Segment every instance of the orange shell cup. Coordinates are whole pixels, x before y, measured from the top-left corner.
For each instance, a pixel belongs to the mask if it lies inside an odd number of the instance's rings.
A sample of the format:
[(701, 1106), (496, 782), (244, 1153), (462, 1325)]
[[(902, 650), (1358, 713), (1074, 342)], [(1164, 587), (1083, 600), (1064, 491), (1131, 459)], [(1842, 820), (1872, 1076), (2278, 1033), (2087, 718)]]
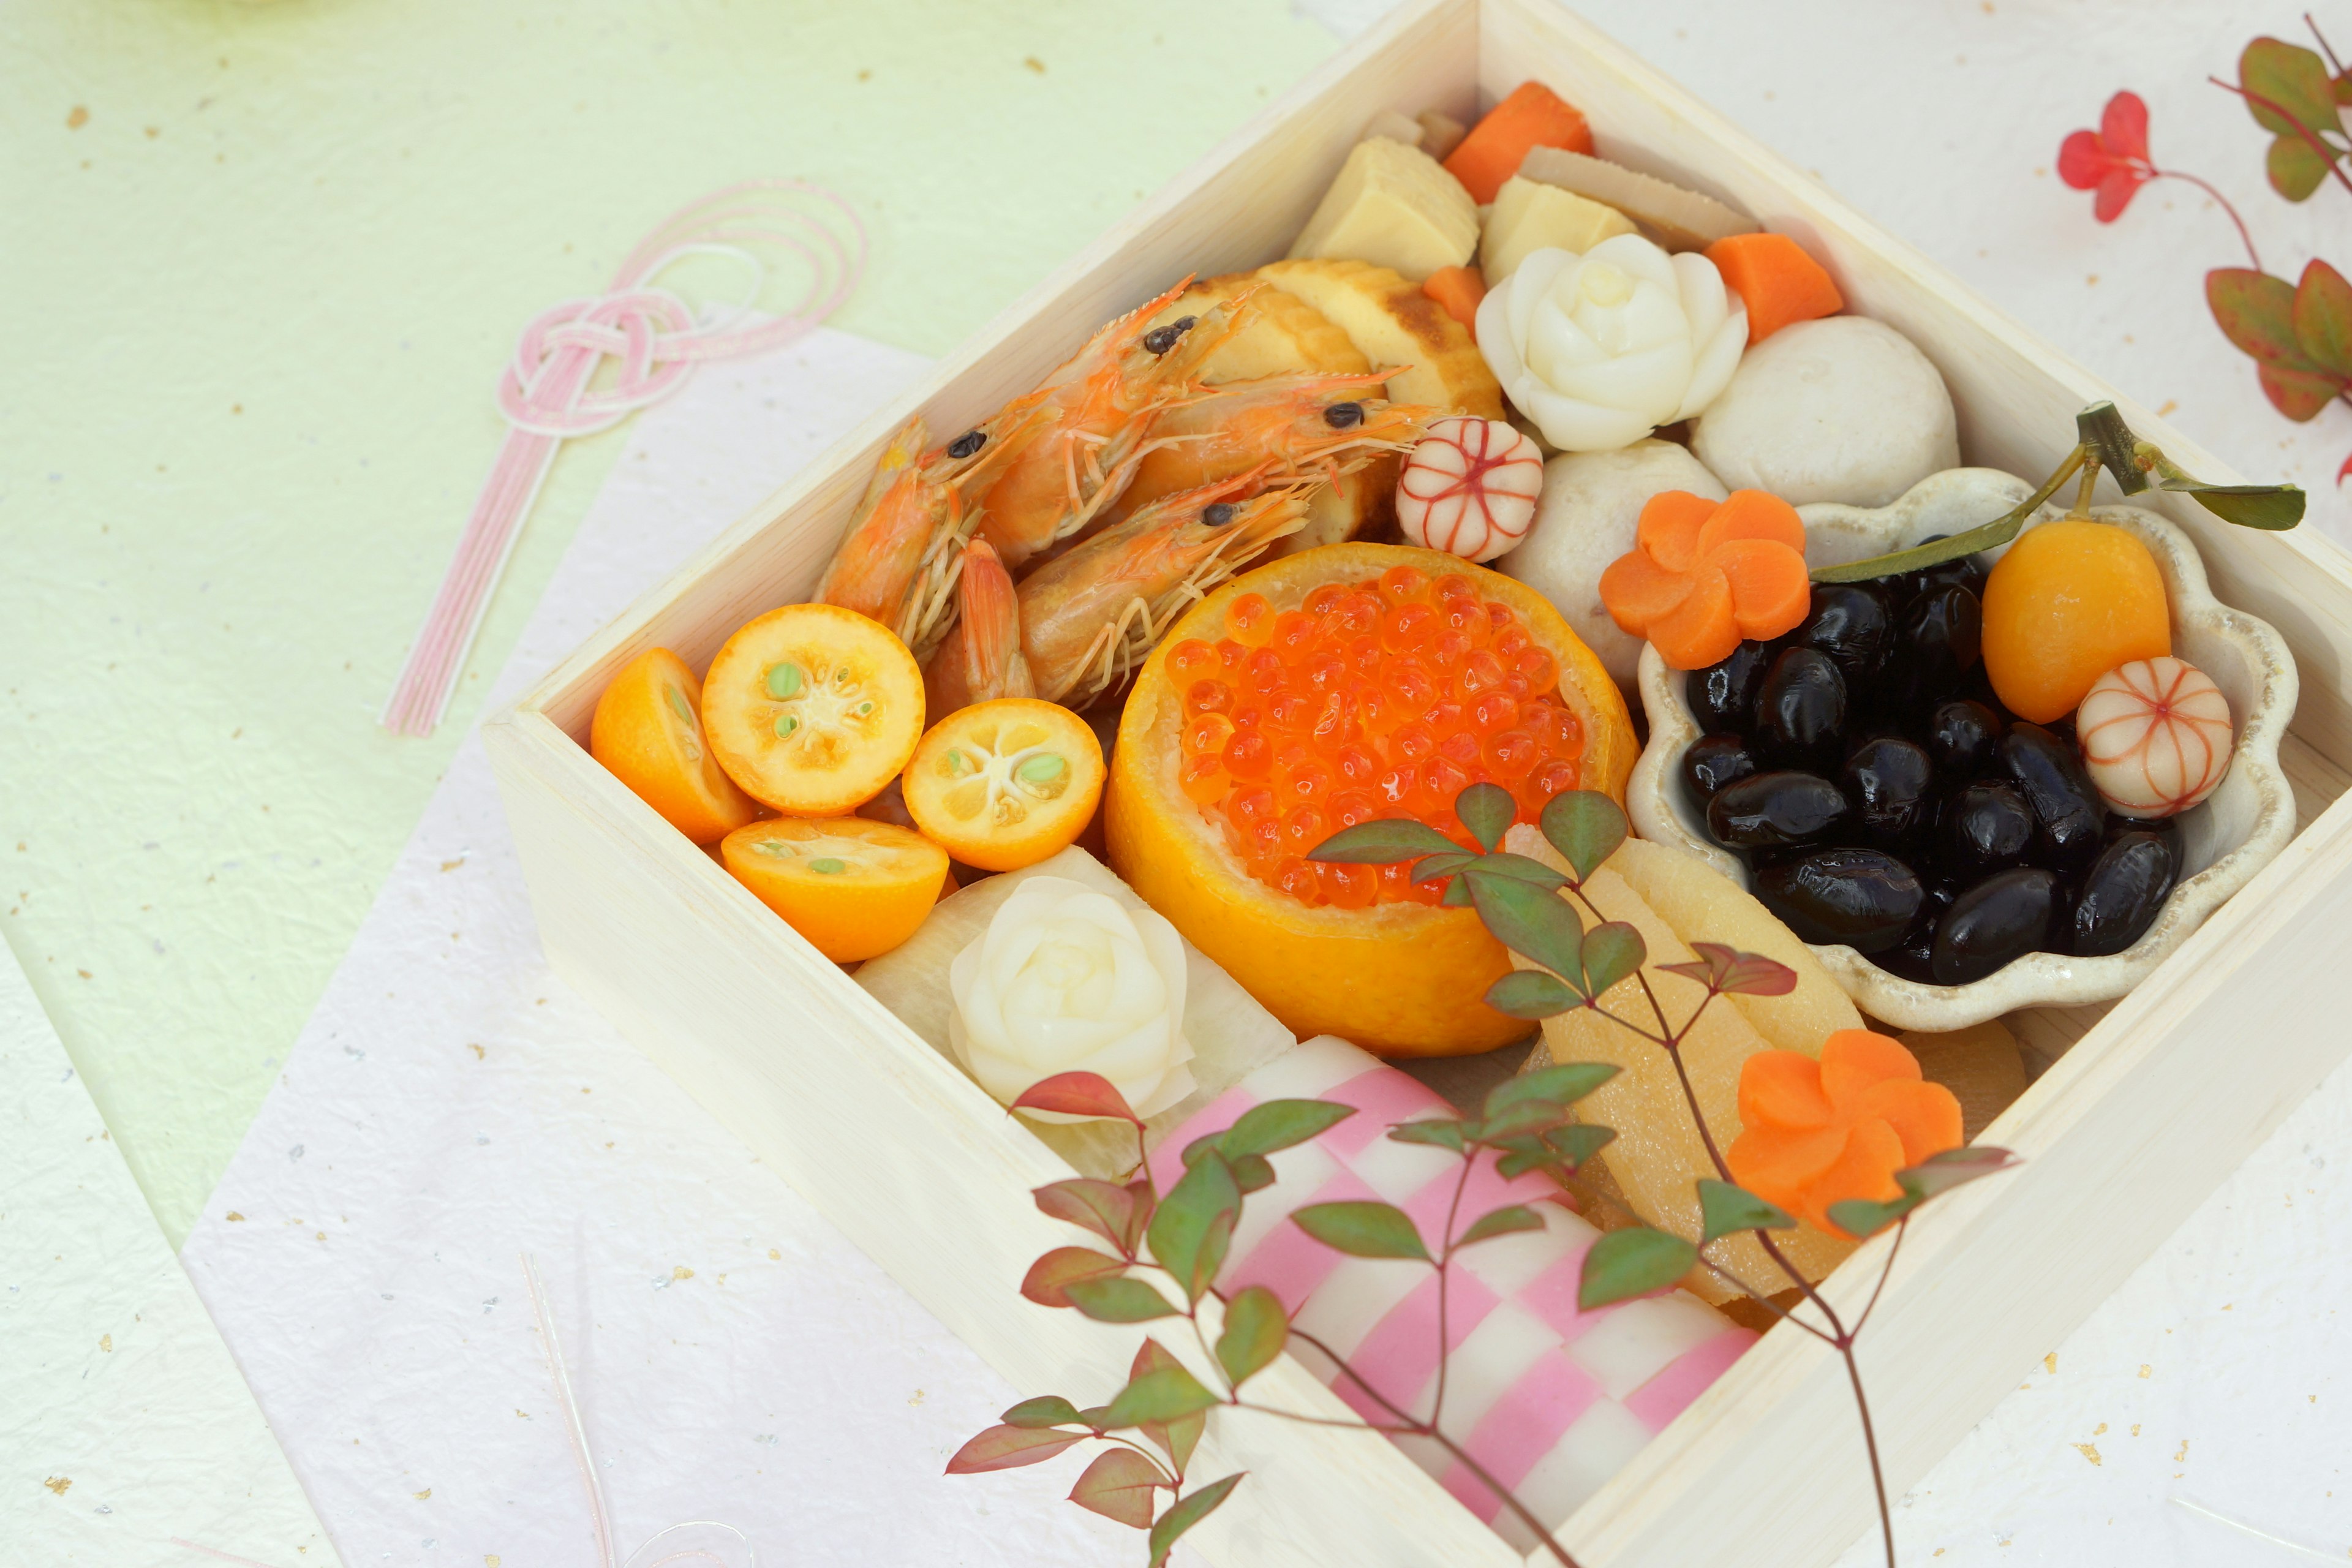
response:
[(1737, 1100), (1744, 1129), (1725, 1154), (1733, 1176), (1741, 1186), (1831, 1235), (1846, 1235), (1827, 1216), (1830, 1205), (1849, 1199), (1888, 1201), (1901, 1195), (1894, 1173), (1964, 1142), (1961, 1108), (1948, 1088), (1924, 1080), (1917, 1061), (1900, 1042), (1868, 1030), (1846, 1029), (1830, 1034), (1817, 1060), (1797, 1052), (1769, 1050), (1749, 1057), (1743, 1066)]
[(1672, 668), (1705, 668), (1729, 656), (1742, 639), (1765, 640), (1793, 629), (1806, 617), (1811, 601), (1803, 525), (1792, 505), (1766, 492), (1743, 489), (1718, 504), (1685, 491), (1661, 492), (1647, 502), (1638, 521), (1636, 548), (1609, 565), (1599, 582), (1601, 602), (1622, 631), (1649, 639)]

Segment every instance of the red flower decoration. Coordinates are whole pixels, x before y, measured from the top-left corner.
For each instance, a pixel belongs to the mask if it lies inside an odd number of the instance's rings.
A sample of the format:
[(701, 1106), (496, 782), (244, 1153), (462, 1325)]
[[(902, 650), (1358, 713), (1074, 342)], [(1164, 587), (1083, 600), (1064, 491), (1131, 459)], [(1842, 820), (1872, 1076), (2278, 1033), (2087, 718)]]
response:
[(2122, 215), (2139, 188), (2158, 174), (2148, 155), (2147, 106), (2137, 95), (2126, 89), (2116, 93), (2105, 105), (2099, 131), (2079, 130), (2069, 134), (2062, 144), (2057, 164), (2061, 178), (2073, 189), (2097, 191), (2094, 216), (2102, 223), (2113, 222)]

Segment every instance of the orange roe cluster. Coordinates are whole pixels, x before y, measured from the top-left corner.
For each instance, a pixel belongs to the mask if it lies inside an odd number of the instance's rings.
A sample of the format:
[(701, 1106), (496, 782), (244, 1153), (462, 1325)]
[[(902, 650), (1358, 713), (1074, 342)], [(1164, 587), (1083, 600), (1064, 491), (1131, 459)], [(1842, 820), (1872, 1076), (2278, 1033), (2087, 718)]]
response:
[(1410, 862), (1381, 867), (1312, 863), (1304, 857), (1334, 832), (1367, 820), (1413, 816), (1471, 849), (1477, 846), (1453, 810), (1457, 794), (1475, 781), (1499, 784), (1517, 801), (1519, 821), (1534, 821), (1551, 796), (1579, 787), (1585, 735), (1578, 717), (1558, 700), (1559, 665), (1506, 604), (1481, 598), (1469, 577), (1396, 565), (1372, 583), (1320, 584), (1295, 609), (1277, 612), (1261, 594), (1243, 595), (1229, 606), (1219, 641), (1189, 638), (1170, 647), (1166, 667), (1184, 703), (1180, 784), (1255, 879), (1309, 904), (1357, 909), (1385, 901), (1439, 902), (1443, 883), (1412, 884)]

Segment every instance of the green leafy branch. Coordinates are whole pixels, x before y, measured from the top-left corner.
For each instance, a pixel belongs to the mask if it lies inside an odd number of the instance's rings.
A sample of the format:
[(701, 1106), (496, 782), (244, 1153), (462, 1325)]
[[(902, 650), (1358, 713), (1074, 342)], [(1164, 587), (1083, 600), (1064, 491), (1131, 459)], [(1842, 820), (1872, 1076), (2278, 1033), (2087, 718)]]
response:
[[(1656, 965), (1704, 987), (1699, 1002), (1677, 1026), (1644, 972), (1647, 946), (1635, 926), (1609, 920), (1586, 892), (1586, 884), (1628, 836), (1622, 810), (1605, 795), (1571, 791), (1548, 802), (1538, 826), (1567, 870), (1498, 847), (1517, 812), (1509, 794), (1492, 784), (1475, 784), (1457, 796), (1456, 815), (1486, 852), (1473, 856), (1416, 821), (1360, 823), (1318, 846), (1309, 858), (1375, 865), (1411, 859), (1416, 882), (1447, 879), (1444, 902), (1474, 906), (1491, 934), (1540, 968), (1517, 970), (1490, 987), (1486, 1003), (1515, 1016), (1538, 1020), (1585, 1008), (1664, 1049), (1716, 1176), (1696, 1182), (1702, 1225), (1696, 1240), (1638, 1222), (1607, 1232), (1586, 1252), (1580, 1277), (1579, 1307), (1586, 1310), (1667, 1289), (1699, 1268), (1837, 1352), (1845, 1364), (1862, 1426), (1890, 1568), (1895, 1558), (1880, 1450), (1854, 1349), (1893, 1270), (1908, 1216), (1929, 1198), (2013, 1163), (2007, 1151), (1979, 1146), (1945, 1152), (1895, 1174), (1899, 1195), (1885, 1202), (1849, 1199), (1830, 1206), (1832, 1222), (1860, 1239), (1894, 1226), (1895, 1234), (1869, 1300), (1850, 1324), (1779, 1247), (1772, 1234), (1797, 1226), (1794, 1216), (1736, 1183), (1704, 1114), (1681, 1051), (1699, 1018), (1719, 995), (1783, 995), (1795, 989), (1795, 972), (1767, 957), (1706, 942), (1693, 942), (1694, 961)], [(1817, 1324), (1786, 1309), (1761, 1285), (1738, 1278), (1709, 1249), (1727, 1237), (1748, 1234), (1822, 1318)], [(2103, 462), (2116, 447), (2121, 421), (2095, 422), (2086, 416), (2077, 461)], [(1637, 982), (1646, 1021), (1614, 1011), (1603, 1002), (1629, 979)], [(1606, 1145), (1609, 1130), (1571, 1123), (1545, 1131), (1544, 1145), (1596, 1133), (1588, 1152)], [(2042, 499), (2068, 476), (2062, 468)], [(1587, 928), (1575, 905), (1595, 920)], [(2038, 499), (2013, 516), (2029, 516)]]

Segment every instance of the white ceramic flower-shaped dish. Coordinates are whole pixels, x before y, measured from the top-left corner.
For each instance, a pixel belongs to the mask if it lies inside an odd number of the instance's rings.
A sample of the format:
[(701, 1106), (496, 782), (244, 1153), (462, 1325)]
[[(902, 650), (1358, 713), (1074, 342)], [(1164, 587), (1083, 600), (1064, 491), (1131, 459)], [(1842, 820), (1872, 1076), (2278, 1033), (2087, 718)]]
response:
[[(2229, 773), (2210, 798), (2181, 816), (2185, 874), (2157, 920), (2136, 944), (2120, 954), (2086, 958), (2036, 952), (1983, 979), (1959, 987), (1916, 984), (1882, 969), (1848, 945), (1812, 949), (1864, 1014), (1895, 1027), (1941, 1031), (1959, 1028), (2024, 1007), (2078, 1005), (2117, 999), (2152, 971), (2221, 904), (2281, 852), (2295, 830), (2294, 806), (2277, 753), (2296, 704), (2299, 677), (2284, 641), (2270, 625), (2215, 601), (2196, 548), (2178, 527), (2147, 510), (2116, 505), (2092, 509), (2095, 518), (2126, 529), (2149, 548), (2164, 578), (2171, 613), (2174, 653), (2210, 675), (2228, 700), (2237, 730)], [(1799, 508), (1808, 531), (1808, 559), (1816, 567), (1859, 560), (1983, 524), (2015, 507), (2032, 492), (2026, 481), (1990, 468), (1956, 468), (1928, 477), (1887, 507), (1870, 510), (1822, 502)], [(1640, 837), (1689, 850), (1746, 885), (1744, 864), (1711, 840), (1680, 776), (1682, 753), (1701, 733), (1685, 699), (1684, 672), (1668, 669), (1654, 647), (1643, 646), (1638, 679), (1651, 736), (1628, 784), (1628, 816)], [(2055, 505), (2043, 507), (2026, 525), (2029, 529), (2063, 514)]]

